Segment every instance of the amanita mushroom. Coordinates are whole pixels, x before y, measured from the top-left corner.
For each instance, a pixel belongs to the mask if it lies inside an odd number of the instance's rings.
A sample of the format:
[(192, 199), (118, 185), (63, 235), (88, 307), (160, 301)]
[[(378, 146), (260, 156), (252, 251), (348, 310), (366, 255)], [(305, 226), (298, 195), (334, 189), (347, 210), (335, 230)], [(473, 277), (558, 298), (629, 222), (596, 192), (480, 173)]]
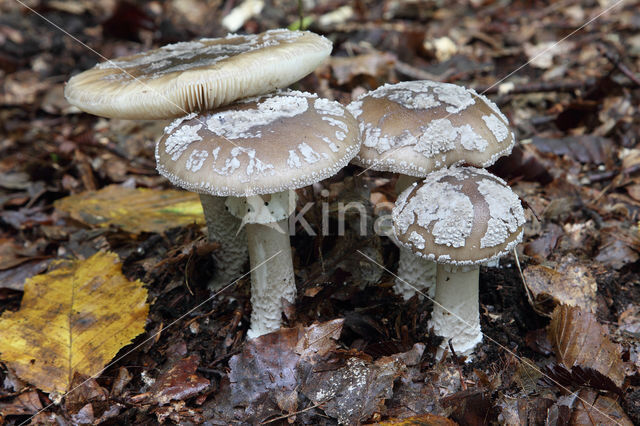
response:
[(310, 185), (335, 174), (353, 158), (360, 146), (356, 120), (339, 103), (320, 98), (315, 95), (293, 91), (288, 91), (247, 100), (184, 120), (169, 128), (156, 146), (156, 158), (159, 172), (174, 184), (191, 191), (221, 197), (229, 197), (227, 204), (234, 213), (242, 216), (246, 226), (252, 273), (252, 304), (251, 327), (247, 336), (251, 338), (279, 329), (281, 323), (282, 307), (281, 298), (293, 304), (296, 292), (287, 221), (291, 208), (290, 190)]
[(517, 195), (499, 178), (482, 169), (467, 167), (456, 167), (432, 172), (423, 182), (415, 183), (400, 194), (393, 211), (394, 231), (399, 242), (419, 257), (437, 262), (437, 272), (435, 302), (431, 323), (437, 335), (444, 337), (444, 342), (440, 350), (440, 356), (449, 339), (456, 353), (468, 356), (483, 338), (480, 330), (478, 292), (479, 265), (503, 256), (515, 247), (521, 240), (525, 221), (523, 209)]
[(162, 119), (182, 117), (192, 112), (207, 111), (243, 98), (264, 94), (292, 84), (311, 72), (331, 53), (332, 45), (326, 38), (310, 32), (278, 29), (255, 35), (241, 35), (231, 34), (224, 38), (203, 39), (196, 41), (175, 43), (153, 50), (100, 63), (94, 67), (71, 78), (65, 88), (65, 96), (68, 101), (82, 110), (96, 115), (113, 118), (138, 119)]
[[(479, 167), (488, 167), (500, 157), (511, 152), (515, 139), (508, 126), (508, 121), (493, 102), (473, 90), (456, 85), (425, 80), (387, 84), (363, 95), (348, 106), (349, 111), (358, 119), (362, 140), (362, 147), (353, 162), (367, 168), (380, 171), (388, 171), (400, 174), (396, 188), (398, 194), (412, 183), (434, 171), (449, 166), (465, 163)], [(413, 296), (416, 288), (433, 296), (433, 286), (435, 282), (435, 265), (430, 261), (417, 258), (400, 247), (399, 270), (394, 290), (406, 300)]]
[[(246, 97), (264, 94), (291, 84), (313, 71), (331, 53), (332, 43), (324, 37), (308, 32), (277, 29), (254, 35), (239, 35), (231, 34), (226, 37), (171, 44), (154, 50), (101, 63), (69, 80), (65, 88), (65, 96), (70, 103), (87, 112), (105, 117), (129, 119), (168, 119), (208, 110)], [(210, 241), (220, 241), (220, 247), (215, 253), (217, 268), (210, 285), (214, 290), (228, 283), (240, 274), (247, 259), (246, 237), (239, 220), (227, 212), (222, 198), (202, 193), (201, 198)], [(179, 119), (164, 130), (167, 134), (184, 119)]]

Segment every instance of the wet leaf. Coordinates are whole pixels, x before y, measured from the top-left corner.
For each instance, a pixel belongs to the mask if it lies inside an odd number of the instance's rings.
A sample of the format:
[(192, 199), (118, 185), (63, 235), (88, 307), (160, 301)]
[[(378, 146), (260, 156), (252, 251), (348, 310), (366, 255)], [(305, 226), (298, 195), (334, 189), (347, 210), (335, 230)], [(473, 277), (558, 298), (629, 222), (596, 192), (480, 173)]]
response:
[(296, 411), (293, 402), (297, 403), (298, 382), (297, 378), (299, 362), (303, 361), (311, 366), (328, 353), (336, 349), (336, 341), (342, 332), (343, 320), (337, 319), (326, 323), (314, 324), (305, 328), (285, 328), (247, 341), (241, 353), (232, 357), (229, 362), (229, 381), (223, 384), (217, 398), (210, 406), (209, 416), (222, 418), (226, 421), (260, 422), (272, 415), (279, 415), (284, 411)]
[(146, 302), (147, 292), (140, 281), (129, 281), (122, 274), (118, 256), (112, 253), (101, 252), (88, 259), (59, 263), (57, 268), (45, 274), (33, 277), (26, 282), (20, 311), (14, 312), (5, 312), (0, 319), (0, 358), (21, 378), (46, 392), (63, 392), (69, 388), (70, 381), (75, 373), (90, 375), (96, 374), (126, 344), (143, 331), (148, 311)]
[(373, 364), (359, 358), (353, 357), (346, 360), (346, 365), (334, 370), (316, 371), (312, 369), (304, 376), (301, 392), (315, 404), (321, 404), (324, 411), (327, 415), (337, 419), (340, 424), (357, 424), (370, 418), (373, 413), (382, 411), (385, 399), (391, 398), (394, 380), (402, 373), (404, 365), (401, 361), (388, 358), (384, 358)]
[(63, 198), (55, 203), (55, 207), (70, 214), (72, 218), (91, 226), (107, 227), (112, 225), (117, 226), (126, 231), (136, 234), (142, 232), (162, 232), (171, 228), (195, 223), (204, 224), (204, 218), (199, 198), (196, 194), (184, 191), (168, 190), (154, 190), (139, 188), (135, 189), (112, 185), (97, 191), (91, 191)]
[(590, 269), (585, 265), (573, 261), (573, 263), (562, 263), (554, 269), (543, 265), (533, 265), (528, 267), (523, 271), (527, 288), (533, 298), (533, 307), (539, 314), (549, 316), (555, 307), (560, 304), (579, 307), (585, 311), (595, 313), (597, 308), (596, 296), (597, 288), (597, 282)]
[(619, 388), (622, 384), (625, 376), (619, 347), (609, 340), (606, 328), (600, 325), (592, 314), (583, 311), (579, 308), (561, 305), (554, 309), (548, 329), (548, 337), (552, 344), (557, 360), (569, 369), (577, 366), (595, 370), (611, 379)]

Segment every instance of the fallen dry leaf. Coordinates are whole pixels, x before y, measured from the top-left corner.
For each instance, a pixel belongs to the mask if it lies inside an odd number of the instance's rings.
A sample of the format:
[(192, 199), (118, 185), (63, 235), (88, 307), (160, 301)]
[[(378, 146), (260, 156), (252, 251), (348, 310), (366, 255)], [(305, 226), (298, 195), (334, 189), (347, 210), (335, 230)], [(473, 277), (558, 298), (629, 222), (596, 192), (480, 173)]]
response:
[(33, 277), (26, 282), (20, 310), (16, 312), (5, 312), (0, 319), (0, 357), (19, 377), (46, 392), (63, 392), (67, 390), (75, 373), (94, 375), (124, 346), (143, 331), (148, 311), (147, 292), (140, 281), (129, 281), (121, 274), (121, 265), (116, 253), (100, 252), (86, 260), (60, 262), (57, 268), (45, 274)]
[(66, 197), (55, 202), (55, 207), (69, 214), (76, 220), (91, 226), (107, 227), (111, 225), (115, 225), (128, 232), (136, 234), (142, 232), (163, 232), (168, 229), (193, 223), (204, 224), (204, 217), (198, 195), (190, 192), (173, 190), (154, 190), (141, 188), (133, 189), (115, 185), (111, 185), (97, 191), (90, 191)]
[(585, 311), (595, 313), (597, 308), (596, 296), (597, 288), (597, 281), (587, 266), (576, 262), (570, 263), (560, 263), (556, 269), (541, 265), (533, 265), (528, 267), (523, 271), (527, 288), (531, 295), (533, 308), (541, 315), (549, 316), (555, 307), (560, 304), (579, 307)]
[(592, 314), (582, 311), (580, 308), (560, 305), (554, 311), (551, 317), (551, 321), (548, 327), (548, 337), (554, 349), (557, 360), (568, 369), (578, 367), (592, 369), (609, 378), (619, 387), (622, 385), (625, 376), (619, 347), (609, 340), (606, 328), (600, 325)]

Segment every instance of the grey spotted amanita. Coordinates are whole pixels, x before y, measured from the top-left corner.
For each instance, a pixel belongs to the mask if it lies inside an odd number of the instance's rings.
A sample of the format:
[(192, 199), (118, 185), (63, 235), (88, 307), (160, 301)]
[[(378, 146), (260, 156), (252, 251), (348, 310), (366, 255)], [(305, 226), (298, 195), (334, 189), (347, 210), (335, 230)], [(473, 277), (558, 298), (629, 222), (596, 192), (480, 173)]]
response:
[[(258, 34), (240, 35), (231, 34), (226, 37), (176, 43), (153, 50), (104, 62), (71, 78), (65, 88), (65, 96), (69, 102), (84, 111), (100, 116), (127, 119), (170, 119), (216, 108), (242, 98), (268, 93), (291, 84), (313, 71), (331, 53), (332, 45), (326, 38), (309, 32), (277, 29)], [(217, 290), (240, 275), (247, 260), (246, 236), (242, 228), (239, 233), (240, 221), (225, 209), (224, 198), (201, 193), (201, 201), (207, 223), (209, 240), (220, 242), (220, 247), (215, 253), (217, 269), (210, 283), (212, 289)]]
[(482, 339), (480, 328), (478, 290), (479, 265), (501, 257), (510, 251), (521, 241), (525, 220), (523, 208), (517, 195), (499, 178), (482, 169), (467, 167), (454, 167), (431, 173), (423, 182), (414, 184), (401, 193), (393, 210), (394, 231), (399, 242), (417, 256), (437, 262), (435, 302), (431, 322), (436, 334), (445, 338), (440, 350), (440, 357), (450, 338), (456, 354), (469, 355)]
[[(424, 80), (385, 85), (363, 95), (348, 106), (349, 111), (358, 119), (363, 146), (353, 162), (373, 170), (394, 172), (400, 174), (396, 188), (398, 194), (412, 183), (441, 168), (464, 163), (479, 167), (487, 167), (493, 164), (499, 157), (510, 154), (515, 141), (513, 133), (509, 130), (508, 121), (492, 101), (470, 89), (452, 84)], [(408, 301), (419, 290), (433, 297), (436, 268), (433, 262), (418, 258), (400, 246), (399, 268), (394, 290)]]
[(356, 120), (339, 103), (320, 98), (316, 95), (294, 91), (287, 91), (241, 101), (209, 113), (188, 116), (171, 124), (156, 146), (156, 158), (159, 172), (176, 185), (194, 192), (227, 198), (226, 204), (232, 214), (240, 216), (246, 227), (252, 274), (252, 306), (251, 325), (248, 336), (253, 338), (280, 328), (283, 309), (282, 298), (293, 304), (296, 292), (287, 218), (293, 210), (295, 192), (291, 190), (310, 185), (335, 174), (354, 157), (360, 146)]

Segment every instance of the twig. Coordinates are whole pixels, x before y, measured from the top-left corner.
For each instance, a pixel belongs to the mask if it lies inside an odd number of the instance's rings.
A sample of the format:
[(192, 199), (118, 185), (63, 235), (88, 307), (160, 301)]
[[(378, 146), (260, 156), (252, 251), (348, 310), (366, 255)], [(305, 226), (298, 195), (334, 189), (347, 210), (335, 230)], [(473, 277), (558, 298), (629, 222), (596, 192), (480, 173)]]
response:
[(439, 75), (432, 74), (421, 69), (398, 60), (395, 61), (394, 67), (396, 71), (410, 78), (417, 80), (428, 80), (441, 81), (445, 79), (452, 74), (451, 70), (446, 71), (443, 75)]
[[(506, 94), (522, 94), (540, 92), (572, 92), (576, 90), (585, 90), (590, 88), (596, 84), (598, 80), (594, 78), (590, 78), (584, 81), (566, 81), (544, 82), (535, 82), (516, 85)], [(475, 87), (475, 89), (478, 93), (489, 94), (495, 94), (499, 92), (500, 85), (493, 85), (491, 86), (483, 86)]]
[(599, 44), (597, 47), (601, 54), (603, 54), (614, 66), (634, 83), (640, 88), (640, 78), (621, 61), (619, 55), (613, 53), (602, 44)]
[(313, 405), (302, 410), (296, 412), (281, 416), (275, 418), (270, 420), (259, 423), (262, 425), (289, 418), (296, 415), (310, 410), (318, 407), (332, 399), (334, 398), (332, 396), (331, 398)]
[(451, 337), (448, 341), (448, 345), (452, 355), (452, 357), (456, 365), (457, 370), (460, 378), (460, 382), (462, 390), (466, 392), (467, 388), (464, 377), (461, 370), (460, 365), (459, 359), (452, 345), (452, 339)]

